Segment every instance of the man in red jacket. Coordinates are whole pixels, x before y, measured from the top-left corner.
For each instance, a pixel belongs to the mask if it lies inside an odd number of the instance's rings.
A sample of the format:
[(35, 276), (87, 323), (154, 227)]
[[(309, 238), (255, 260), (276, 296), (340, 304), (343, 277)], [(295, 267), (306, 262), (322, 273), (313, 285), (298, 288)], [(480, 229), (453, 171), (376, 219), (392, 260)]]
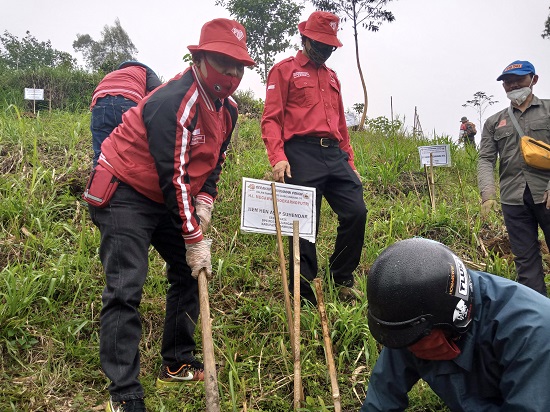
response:
[[(245, 28), (235, 20), (216, 19), (204, 24), (198, 46), (188, 46), (193, 58), (193, 65), (164, 84), (123, 115), (123, 121), (102, 144), (102, 152), (95, 170), (97, 176), (112, 174), (120, 183), (105, 208), (90, 206), (91, 218), (101, 231), (100, 257), (106, 274), (106, 285), (102, 297), (100, 337), (100, 359), (103, 370), (111, 381), (109, 388), (111, 397), (106, 410), (110, 412), (145, 411), (143, 388), (139, 380), (139, 343), (141, 335), (141, 324), (138, 309), (147, 272), (149, 246), (152, 244), (166, 262), (169, 287), (166, 300), (166, 311), (162, 347), (162, 365), (156, 386), (173, 386), (189, 381), (204, 381), (203, 364), (194, 357), (194, 332), (199, 313), (197, 275), (202, 269), (211, 277), (210, 241), (202, 236), (210, 220), (213, 201), (217, 195), (217, 184), (238, 113), (236, 103), (229, 97), (237, 88), (244, 73), (244, 67), (255, 64), (247, 52)], [(90, 192), (96, 193), (91, 181)]]
[(90, 108), (92, 112), (91, 121), (92, 144), (94, 153), (93, 166), (97, 164), (101, 150), (101, 144), (122, 121), (123, 113), (135, 106), (148, 94), (162, 83), (153, 70), (138, 61), (128, 61), (120, 64), (117, 70), (108, 73), (99, 83), (93, 93)]
[[(326, 66), (325, 62), (336, 49), (342, 45), (337, 36), (339, 18), (332, 13), (316, 11), (306, 21), (299, 24), (298, 28), (302, 36), (302, 50), (294, 57), (287, 58), (274, 66), (268, 76), (265, 106), (261, 124), (263, 137), (275, 181), (313, 187), (317, 190), (317, 216), (320, 216), (321, 201), (324, 196), (338, 217), (339, 224), (334, 251), (329, 261), (331, 273), (342, 300), (352, 300), (355, 296), (353, 272), (359, 264), (364, 238), (366, 211), (360, 177), (354, 164), (354, 155), (347, 129), (339, 82), (335, 72)], [(315, 304), (315, 298), (310, 283), (317, 275), (318, 269), (315, 244), (300, 238), (300, 268), (302, 277), (300, 295)], [(292, 242), (290, 242), (290, 256), (293, 256)], [(293, 264), (289, 272), (293, 275)]]

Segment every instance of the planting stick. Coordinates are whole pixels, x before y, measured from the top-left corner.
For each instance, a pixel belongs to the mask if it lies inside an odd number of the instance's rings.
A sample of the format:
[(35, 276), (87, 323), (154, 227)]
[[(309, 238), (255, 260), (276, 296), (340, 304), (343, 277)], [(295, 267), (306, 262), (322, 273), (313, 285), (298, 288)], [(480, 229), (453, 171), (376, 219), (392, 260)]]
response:
[(294, 410), (297, 410), (301, 407), (300, 402), (302, 398), (301, 366), (300, 361), (300, 284), (300, 257), (299, 234), (299, 221), (294, 220), (293, 223), (293, 247), (294, 279), (294, 360)]
[(436, 208), (435, 201), (435, 187), (433, 171), (433, 153), (430, 153), (430, 182), (432, 197), (431, 196), (432, 211), (435, 212), (435, 206)]
[(294, 348), (294, 339), (293, 318), (290, 300), (290, 295), (288, 285), (288, 279), (286, 271), (286, 265), (284, 253), (280, 222), (277, 202), (275, 181), (271, 183), (272, 192), (273, 208), (274, 212), (278, 249), (283, 289), (284, 300), (290, 338), (291, 347)]
[(316, 292), (318, 310), (320, 315), (323, 336), (325, 347), (325, 353), (331, 381), (332, 395), (334, 402), (334, 408), (335, 412), (341, 412), (340, 394), (337, 380), (337, 376), (333, 357), (332, 344), (330, 336), (322, 289), (322, 282), (320, 278), (316, 278), (314, 281)]
[(208, 284), (206, 276), (206, 272), (204, 269), (199, 272), (198, 279), (198, 283), (202, 332), (203, 355), (204, 361), (204, 379), (206, 399), (206, 412), (220, 412), (219, 396), (213, 344), (210, 313), (208, 289)]

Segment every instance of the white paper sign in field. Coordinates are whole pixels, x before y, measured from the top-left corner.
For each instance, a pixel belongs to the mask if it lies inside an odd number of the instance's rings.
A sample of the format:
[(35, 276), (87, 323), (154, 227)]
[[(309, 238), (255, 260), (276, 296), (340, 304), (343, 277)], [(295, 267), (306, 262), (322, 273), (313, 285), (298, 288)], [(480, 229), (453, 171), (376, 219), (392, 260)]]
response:
[[(298, 220), (300, 237), (315, 243), (316, 211), (315, 205), (316, 199), (316, 193), (314, 188), (280, 183), (275, 183), (277, 203), (282, 236), (293, 236), (293, 221)], [(241, 222), (241, 230), (245, 232), (276, 234), (275, 220), (271, 182), (263, 180), (253, 179), (244, 177), (242, 191)]]
[(451, 166), (450, 146), (447, 144), (442, 145), (422, 146), (418, 147), (420, 158), (421, 166), (430, 165), (430, 153), (432, 153), (432, 158), (433, 166)]
[(44, 100), (44, 89), (25, 88), (24, 91), (24, 99), (27, 100)]

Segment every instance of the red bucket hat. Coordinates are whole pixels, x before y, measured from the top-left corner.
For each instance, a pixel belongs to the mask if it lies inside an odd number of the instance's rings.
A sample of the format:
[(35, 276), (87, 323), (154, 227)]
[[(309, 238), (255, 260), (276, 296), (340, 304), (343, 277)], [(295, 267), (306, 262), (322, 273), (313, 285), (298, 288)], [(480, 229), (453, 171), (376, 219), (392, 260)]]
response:
[(298, 29), (301, 34), (313, 40), (336, 47), (341, 47), (342, 45), (336, 34), (338, 30), (339, 17), (331, 13), (322, 11), (315, 11), (309, 16), (308, 20), (299, 24)]
[(188, 46), (189, 52), (194, 53), (200, 51), (214, 52), (226, 55), (242, 63), (247, 66), (255, 65), (255, 61), (249, 56), (246, 41), (246, 30), (241, 24), (233, 20), (222, 18), (218, 18), (204, 24), (201, 30), (199, 45), (192, 45)]

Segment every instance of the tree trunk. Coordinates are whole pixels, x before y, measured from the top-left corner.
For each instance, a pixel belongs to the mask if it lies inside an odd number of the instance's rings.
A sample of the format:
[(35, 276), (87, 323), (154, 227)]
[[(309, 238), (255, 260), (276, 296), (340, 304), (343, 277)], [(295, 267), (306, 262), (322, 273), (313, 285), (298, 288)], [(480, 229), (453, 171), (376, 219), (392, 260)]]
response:
[(362, 115), (360, 121), (359, 125), (358, 130), (364, 130), (364, 124), (366, 119), (366, 115), (368, 107), (368, 96), (365, 82), (360, 62), (359, 55), (358, 38), (357, 27), (357, 23), (354, 18), (354, 26), (353, 24), (354, 31), (355, 47), (356, 61), (359, 73), (364, 95), (364, 107)]

